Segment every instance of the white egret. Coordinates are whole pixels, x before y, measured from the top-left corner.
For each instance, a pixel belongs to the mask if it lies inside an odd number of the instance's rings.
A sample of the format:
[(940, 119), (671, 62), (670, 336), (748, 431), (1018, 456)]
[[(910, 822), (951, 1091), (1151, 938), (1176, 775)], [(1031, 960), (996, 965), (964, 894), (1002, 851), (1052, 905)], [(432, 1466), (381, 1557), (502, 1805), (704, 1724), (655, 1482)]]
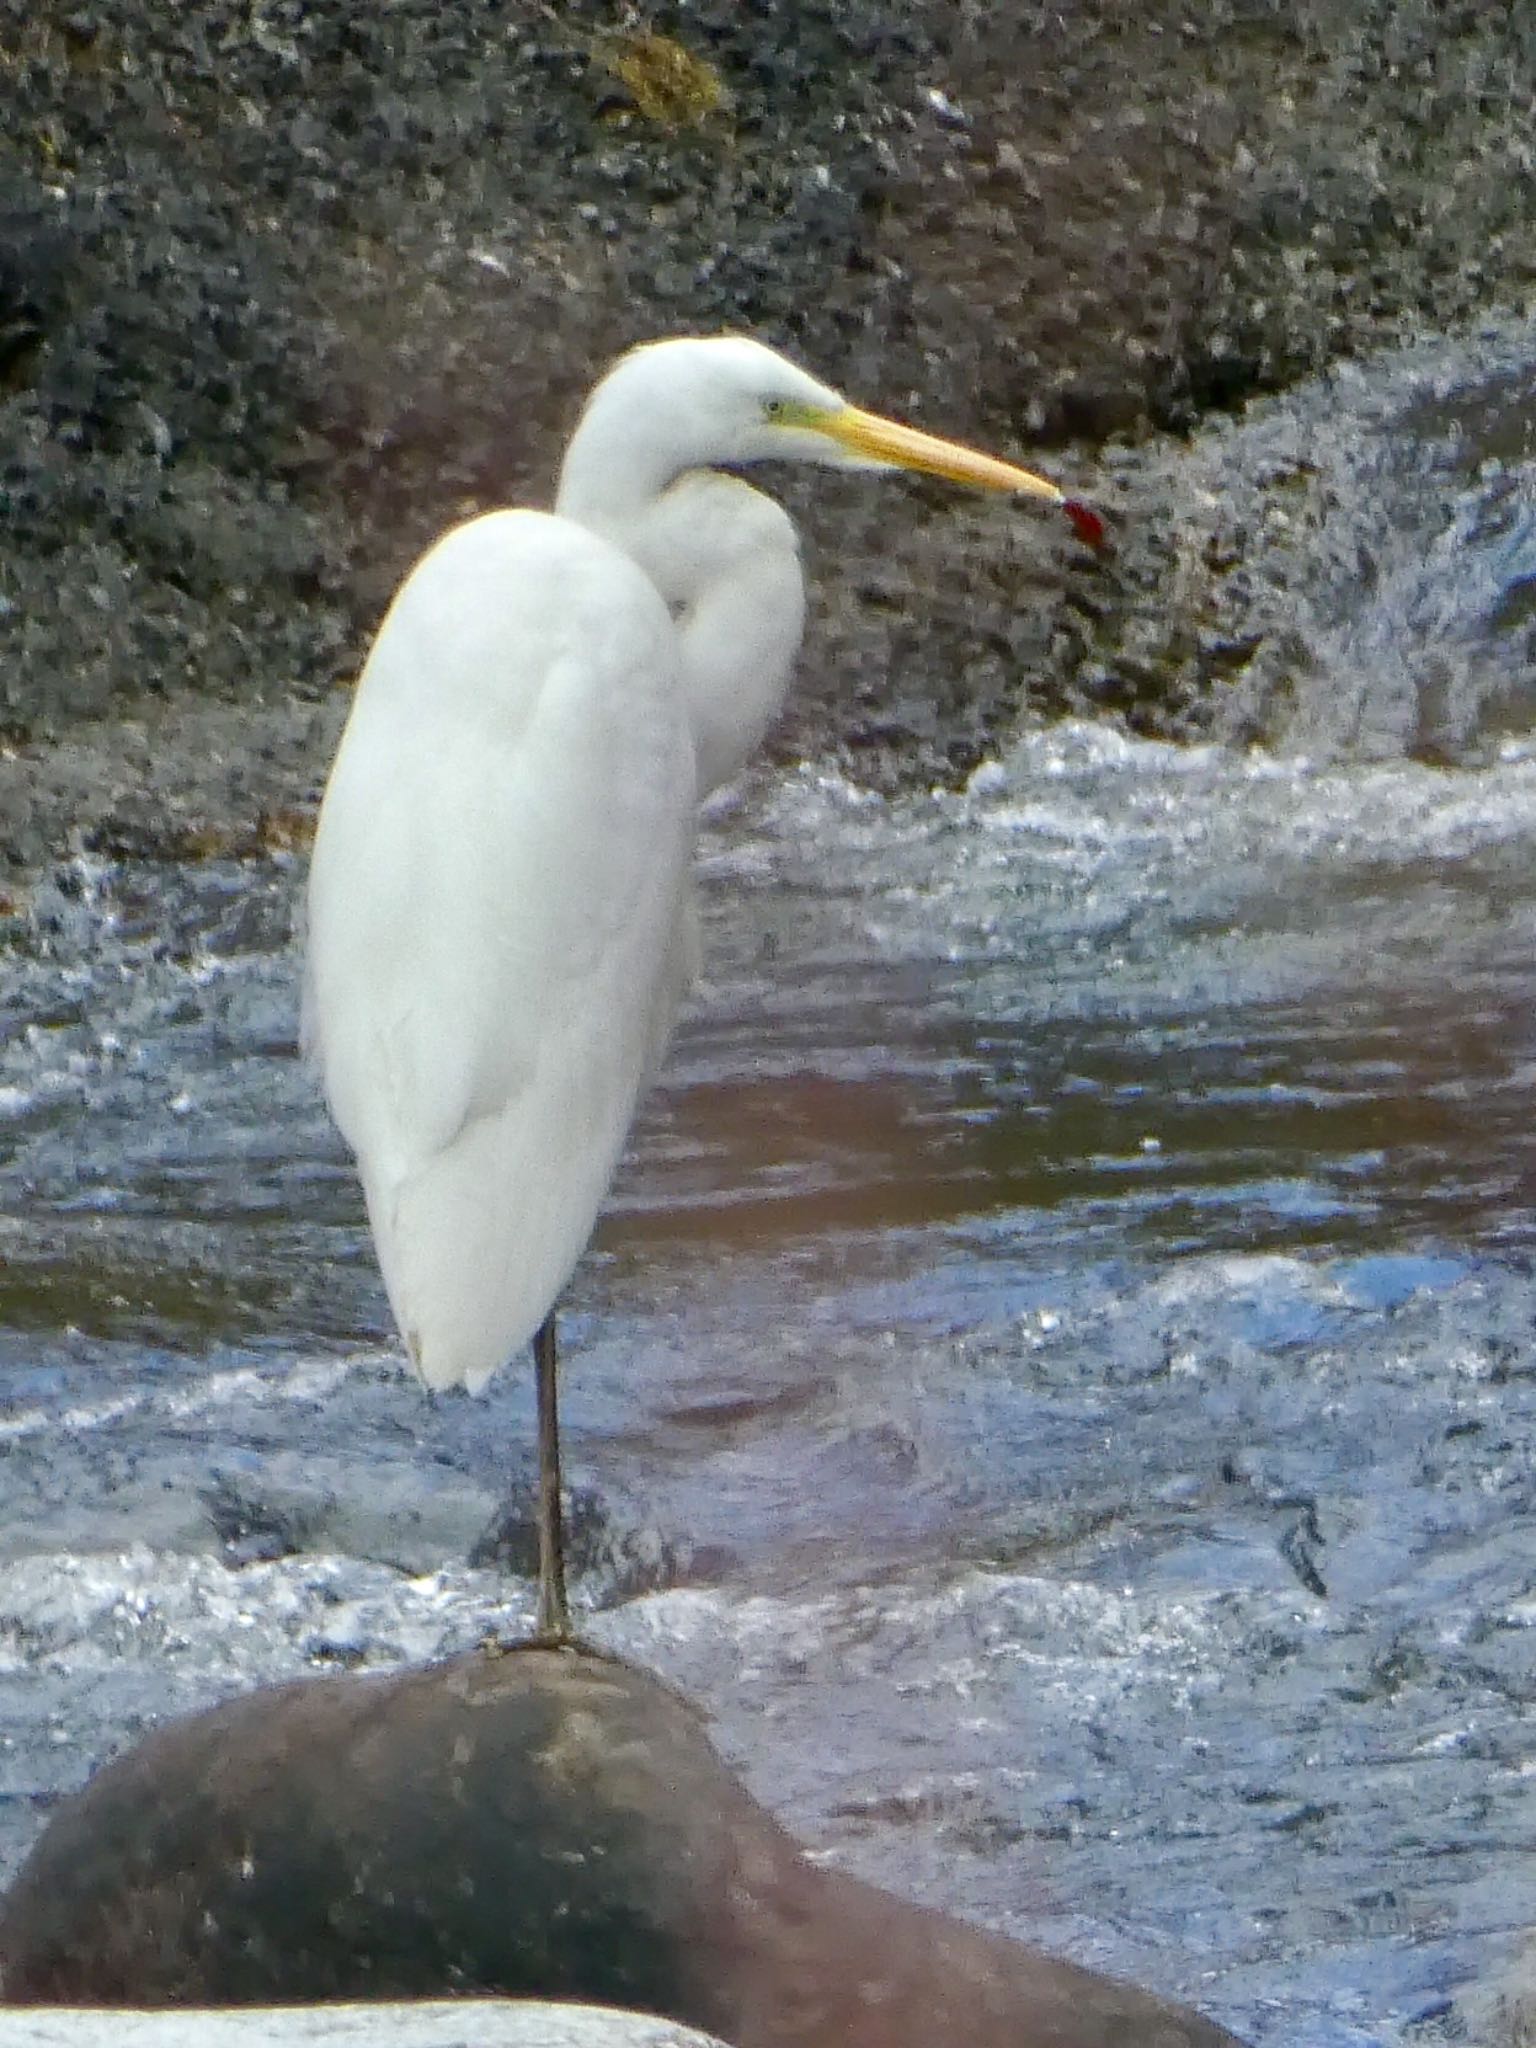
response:
[(593, 391), (563, 460), (554, 514), (502, 509), (458, 525), (425, 554), (397, 593), (365, 666), (321, 807), (310, 873), (306, 1029), (336, 1122), (356, 1155), (385, 1287), (412, 1363), (427, 1387), (476, 1389), (531, 1337), (538, 1385), (540, 1635), (566, 1637), (556, 1396), (555, 1303), (590, 1234), (643, 1087), (663, 1053), (696, 956), (689, 873), (697, 800), (739, 771), (780, 709), (801, 635), (805, 598), (796, 531), (780, 505), (718, 467), (778, 459), (866, 469), (904, 468), (1058, 503), (1089, 542), (1100, 538), (1096, 516), (1035, 474), (864, 412), (762, 345), (739, 337), (661, 341), (627, 353)]

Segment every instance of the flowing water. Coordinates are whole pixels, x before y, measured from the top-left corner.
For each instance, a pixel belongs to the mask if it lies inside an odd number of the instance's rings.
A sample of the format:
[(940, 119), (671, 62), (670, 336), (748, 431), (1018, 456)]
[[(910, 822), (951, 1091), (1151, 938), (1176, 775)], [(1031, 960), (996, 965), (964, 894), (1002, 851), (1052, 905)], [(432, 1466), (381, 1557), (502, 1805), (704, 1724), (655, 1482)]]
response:
[[(1521, 396), (1530, 335), (1388, 363), (1254, 417), (1187, 460), (1238, 464), (1329, 422), (1330, 551), (1295, 558), (1287, 584), (1308, 652), (1284, 753), (1172, 750), (1083, 725), (1031, 735), (958, 794), (880, 803), (808, 769), (717, 809), (702, 847), (709, 978), (644, 1121), (571, 1305), (566, 1423), (587, 1519), (592, 1632), (692, 1689), (749, 1782), (820, 1853), (885, 1883), (1195, 2001), (1256, 2042), (1404, 2044), (1454, 2034), (1462, 1992), (1505, 1968), (1526, 1925), (1536, 1792), (1527, 1734), (1536, 1686), (1536, 1016), (1536, 745), (1530, 744), (1533, 409)], [(527, 1581), (466, 1560), (531, 1458), (527, 1376), (429, 1407), (401, 1375), (349, 1167), (296, 1053), (291, 866), (140, 869), (73, 864), (51, 879), (0, 998), (0, 1394), (0, 1867), (14, 1869), (54, 1798), (151, 1720), (267, 1676), (433, 1654), (530, 1609)], [(1350, 530), (1377, 534), (1370, 575), (1346, 576)]]

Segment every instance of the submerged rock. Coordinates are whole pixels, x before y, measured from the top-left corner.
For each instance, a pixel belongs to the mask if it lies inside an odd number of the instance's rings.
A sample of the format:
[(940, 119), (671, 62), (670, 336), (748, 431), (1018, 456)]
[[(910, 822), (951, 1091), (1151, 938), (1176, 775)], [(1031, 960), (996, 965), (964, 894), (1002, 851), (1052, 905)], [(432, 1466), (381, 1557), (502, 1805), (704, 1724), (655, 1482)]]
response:
[(496, 1648), (389, 1676), (344, 1677), (264, 1690), (165, 1728), (109, 1767), (54, 1816), (0, 1911), (0, 1995), (8, 2004), (246, 2004), (487, 1994), (596, 2002), (656, 2012), (755, 2048), (925, 2048), (947, 2040), (987, 2048), (1229, 2048), (1234, 2037), (1193, 2012), (812, 1864), (719, 1761), (692, 1706), (652, 1677), (591, 1652)]

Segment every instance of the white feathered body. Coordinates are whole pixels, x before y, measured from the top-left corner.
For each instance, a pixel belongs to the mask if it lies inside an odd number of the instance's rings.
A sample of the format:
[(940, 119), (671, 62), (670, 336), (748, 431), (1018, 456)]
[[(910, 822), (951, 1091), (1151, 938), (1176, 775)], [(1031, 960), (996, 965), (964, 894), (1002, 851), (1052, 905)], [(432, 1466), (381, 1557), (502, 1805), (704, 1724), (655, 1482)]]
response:
[(368, 660), (321, 808), (310, 883), (306, 1029), (336, 1120), (357, 1156), (386, 1289), (413, 1362), (428, 1385), (479, 1387), (544, 1321), (581, 1254), (620, 1155), (639, 1094), (665, 1047), (695, 960), (689, 867), (698, 797), (740, 771), (782, 704), (803, 626), (804, 587), (795, 528), (781, 507), (723, 469), (770, 458), (859, 467), (884, 461), (833, 428), (851, 412), (839, 395), (752, 341), (730, 337), (666, 342), (633, 350), (595, 387), (562, 462), (555, 513), (495, 512), (454, 529), (425, 556), (400, 589)]
[(495, 512), (453, 530), (426, 555), (399, 591), (363, 676), (321, 810), (311, 869), (306, 1030), (336, 1120), (357, 1156), (387, 1292), (415, 1366), (429, 1386), (479, 1385), (541, 1324), (578, 1259), (619, 1157), (640, 1090), (665, 1046), (695, 955), (688, 870), (695, 814), (696, 757), (679, 678), (678, 634), (657, 587), (621, 549), (571, 521), (533, 511)]

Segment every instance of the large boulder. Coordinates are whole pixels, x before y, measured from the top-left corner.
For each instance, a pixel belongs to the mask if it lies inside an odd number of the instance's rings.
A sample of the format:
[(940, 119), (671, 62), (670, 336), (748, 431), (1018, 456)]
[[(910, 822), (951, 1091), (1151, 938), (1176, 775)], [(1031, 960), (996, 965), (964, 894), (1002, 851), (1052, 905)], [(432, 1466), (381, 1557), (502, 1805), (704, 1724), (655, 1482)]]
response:
[(483, 1651), (402, 1674), (337, 1677), (260, 1691), (163, 1729), (107, 1768), (53, 1817), (0, 1911), (0, 1997), (9, 2004), (215, 2005), (497, 1994), (634, 2007), (705, 2029), (745, 2048), (1146, 2048), (1233, 2048), (1233, 2036), (1197, 2014), (814, 1864), (722, 1765), (691, 1705), (651, 1676), (590, 1652), (524, 1648)]

